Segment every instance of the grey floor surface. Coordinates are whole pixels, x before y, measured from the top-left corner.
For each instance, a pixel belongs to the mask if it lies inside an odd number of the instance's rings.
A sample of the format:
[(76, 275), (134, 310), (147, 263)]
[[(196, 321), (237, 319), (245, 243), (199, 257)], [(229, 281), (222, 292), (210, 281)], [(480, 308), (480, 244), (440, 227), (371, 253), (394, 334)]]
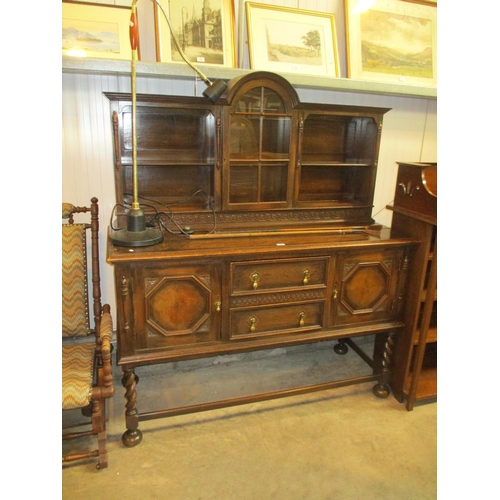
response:
[[(121, 371), (117, 367), (115, 378), (116, 394), (109, 404), (108, 443), (109, 465), (107, 469), (97, 471), (93, 460), (77, 462), (62, 467), (62, 499), (85, 499), (254, 500), (339, 499), (425, 500), (437, 498), (437, 403), (418, 405), (411, 413), (393, 398), (379, 399), (371, 394), (374, 383), (370, 382), (298, 396), (140, 423), (144, 435), (142, 443), (132, 449), (122, 446), (121, 435), (124, 430), (124, 390), (121, 385)], [(138, 410), (146, 411), (261, 392), (370, 373), (370, 369), (353, 351), (342, 357), (332, 351), (333, 341), (318, 344), (155, 366), (138, 368)], [(370, 340), (361, 338), (360, 343), (370, 351)], [(93, 444), (90, 437), (79, 444), (83, 447)], [(64, 414), (63, 423), (77, 417)]]

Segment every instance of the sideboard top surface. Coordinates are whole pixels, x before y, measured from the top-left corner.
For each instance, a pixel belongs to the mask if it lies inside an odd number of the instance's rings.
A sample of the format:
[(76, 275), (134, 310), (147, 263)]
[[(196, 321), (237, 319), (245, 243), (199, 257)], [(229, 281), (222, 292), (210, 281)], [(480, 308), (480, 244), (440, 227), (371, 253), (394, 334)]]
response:
[(339, 250), (371, 248), (381, 246), (398, 246), (416, 243), (417, 240), (395, 233), (389, 228), (383, 227), (379, 235), (371, 234), (361, 229), (330, 230), (293, 233), (289, 231), (267, 233), (263, 232), (221, 233), (203, 235), (193, 238), (187, 236), (165, 235), (164, 241), (156, 245), (131, 249), (114, 245), (108, 240), (107, 257), (107, 263), (116, 264), (134, 261), (169, 261), (181, 258), (204, 258), (208, 255), (212, 258), (223, 258), (227, 257), (244, 259), (256, 254), (272, 256), (285, 254), (289, 252), (296, 254), (302, 252), (306, 254), (318, 253)]

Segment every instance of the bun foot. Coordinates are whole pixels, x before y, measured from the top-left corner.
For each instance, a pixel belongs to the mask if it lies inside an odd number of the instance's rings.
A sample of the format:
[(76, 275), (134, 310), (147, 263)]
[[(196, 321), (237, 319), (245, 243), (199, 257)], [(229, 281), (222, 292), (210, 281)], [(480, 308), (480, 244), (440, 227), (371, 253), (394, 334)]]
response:
[(340, 355), (344, 355), (348, 352), (348, 348), (345, 342), (346, 341), (339, 341), (333, 348), (336, 353)]
[(391, 391), (390, 390), (389, 386), (384, 384), (376, 384), (373, 388), (373, 394), (379, 398), (383, 399), (388, 397), (389, 396)]
[(123, 433), (122, 437), (122, 441), (125, 446), (129, 447), (133, 447), (139, 444), (142, 440), (142, 432), (138, 429), (133, 430), (129, 429)]

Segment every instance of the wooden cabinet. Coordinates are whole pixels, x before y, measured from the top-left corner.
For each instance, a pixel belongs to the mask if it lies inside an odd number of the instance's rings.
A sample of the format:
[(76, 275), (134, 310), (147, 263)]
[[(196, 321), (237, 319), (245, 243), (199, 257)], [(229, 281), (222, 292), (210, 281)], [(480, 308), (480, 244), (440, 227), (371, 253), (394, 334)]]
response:
[[(385, 398), (389, 393), (392, 347), (403, 325), (401, 315), (410, 250), (417, 240), (374, 224), (371, 213), (383, 116), (389, 109), (300, 103), (296, 92), (285, 79), (272, 73), (254, 72), (229, 82), (227, 92), (214, 105), (203, 98), (137, 95), (137, 154), (139, 199), (151, 225), (158, 225), (166, 234), (163, 242), (147, 247), (128, 248), (108, 242), (108, 260), (115, 268), (118, 315), (118, 364), (122, 366), (127, 398), (125, 444), (131, 447), (141, 441), (140, 420), (249, 402), (375, 380), (374, 394)], [(136, 366), (334, 339), (338, 341), (335, 351), (342, 355), (350, 346), (371, 366), (371, 373), (340, 381), (176, 409), (138, 413)], [(110, 99), (115, 141), (116, 218), (109, 232), (125, 224), (126, 211), (131, 202), (131, 95), (105, 94)], [(374, 334), (374, 353), (363, 353), (355, 343), (355, 336)]]
[(411, 259), (404, 315), (405, 328), (396, 348), (394, 377), (392, 385), (395, 397), (401, 402), (405, 402), (407, 410), (412, 410), (417, 402), (437, 399), (437, 164), (417, 163), (399, 163), (399, 168), (394, 206), (390, 208), (394, 211), (392, 225), (394, 229), (416, 238), (422, 242), (415, 249)]

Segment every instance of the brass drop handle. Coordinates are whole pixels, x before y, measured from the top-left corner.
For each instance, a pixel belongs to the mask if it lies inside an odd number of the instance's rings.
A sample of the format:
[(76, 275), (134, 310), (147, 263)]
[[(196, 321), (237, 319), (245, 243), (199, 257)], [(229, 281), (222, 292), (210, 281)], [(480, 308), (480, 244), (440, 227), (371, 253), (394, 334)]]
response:
[(307, 269), (306, 268), (303, 272), (303, 284), (306, 285), (308, 284), (309, 279), (310, 275), (310, 271)]
[(404, 195), (407, 195), (411, 197), (413, 196), (414, 192), (419, 190), (421, 188), (417, 185), (412, 187), (412, 182), (410, 179), (406, 185), (402, 182), (398, 184), (398, 187), (402, 187)]
[(216, 312), (220, 312), (221, 310), (221, 302), (219, 298), (215, 303), (215, 306)]
[(336, 300), (338, 296), (338, 292), (337, 285), (335, 285), (333, 292), (333, 299)]
[(253, 332), (254, 332), (256, 328), (257, 318), (255, 317), (251, 317), (248, 321), (250, 325), (250, 331)]
[(299, 314), (299, 324), (302, 328), (303, 327), (305, 323), (305, 319), (306, 313), (303, 311), (302, 310)]
[(258, 286), (258, 283), (260, 279), (260, 275), (256, 272), (254, 272), (250, 277), (251, 280), (253, 284), (253, 289), (256, 290)]

